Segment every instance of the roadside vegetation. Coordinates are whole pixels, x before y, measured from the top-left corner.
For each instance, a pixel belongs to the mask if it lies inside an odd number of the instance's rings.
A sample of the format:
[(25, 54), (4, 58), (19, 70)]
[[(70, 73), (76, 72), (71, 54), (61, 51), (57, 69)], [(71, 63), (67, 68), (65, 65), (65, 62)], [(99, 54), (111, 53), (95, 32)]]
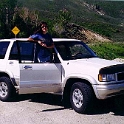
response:
[[(120, 58), (124, 58), (124, 21), (123, 17), (124, 9), (123, 11), (124, 6), (124, 2), (102, 2), (104, 1), (99, 2), (96, 0), (61, 0), (26, 0), (1, 0), (0, 5), (0, 30), (1, 28), (0, 35), (0, 39), (7, 38), (11, 38), (15, 36), (12, 32), (11, 30), (16, 26), (18, 27), (20, 31), (17, 37), (29, 37), (34, 31), (38, 25), (39, 22), (43, 20), (47, 22), (49, 27), (49, 31), (53, 37), (61, 37), (83, 39), (85, 40), (87, 37), (82, 33), (81, 35), (81, 31), (83, 28), (95, 32), (100, 35), (109, 39), (114, 42), (107, 42), (102, 43), (100, 42), (94, 43), (90, 42), (90, 46), (97, 54), (99, 56), (103, 58), (109, 59)], [(77, 33), (77, 29), (79, 30)], [(74, 26), (77, 25), (79, 26)]]
[(109, 42), (105, 43), (107, 42), (101, 43), (96, 42), (96, 43), (89, 44), (90, 48), (93, 49), (96, 54), (100, 57), (106, 59), (110, 59), (111, 60), (117, 58), (123, 58), (124, 60), (124, 43), (122, 42)]

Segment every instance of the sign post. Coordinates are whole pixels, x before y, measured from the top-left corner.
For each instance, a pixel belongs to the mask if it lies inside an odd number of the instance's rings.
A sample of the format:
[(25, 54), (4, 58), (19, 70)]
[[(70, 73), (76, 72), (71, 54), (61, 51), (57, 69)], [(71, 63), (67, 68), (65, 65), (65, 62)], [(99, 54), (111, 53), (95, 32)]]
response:
[(12, 30), (12, 31), (15, 35), (15, 39), (16, 37), (16, 35), (21, 31), (15, 26)]

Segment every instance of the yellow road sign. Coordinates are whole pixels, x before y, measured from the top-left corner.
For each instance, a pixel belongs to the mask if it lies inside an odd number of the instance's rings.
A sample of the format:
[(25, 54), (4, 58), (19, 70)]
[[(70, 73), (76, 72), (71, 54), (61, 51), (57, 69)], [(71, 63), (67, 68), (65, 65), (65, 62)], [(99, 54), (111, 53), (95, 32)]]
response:
[(16, 35), (21, 31), (15, 26), (12, 30), (12, 32)]

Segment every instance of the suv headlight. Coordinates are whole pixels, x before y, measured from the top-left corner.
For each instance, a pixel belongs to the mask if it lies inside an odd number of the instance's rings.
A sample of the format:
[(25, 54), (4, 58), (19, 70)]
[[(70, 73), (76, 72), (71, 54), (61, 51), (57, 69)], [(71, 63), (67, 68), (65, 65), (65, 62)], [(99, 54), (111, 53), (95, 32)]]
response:
[(106, 82), (115, 81), (116, 79), (115, 74), (99, 74), (98, 76), (98, 80), (101, 82)]

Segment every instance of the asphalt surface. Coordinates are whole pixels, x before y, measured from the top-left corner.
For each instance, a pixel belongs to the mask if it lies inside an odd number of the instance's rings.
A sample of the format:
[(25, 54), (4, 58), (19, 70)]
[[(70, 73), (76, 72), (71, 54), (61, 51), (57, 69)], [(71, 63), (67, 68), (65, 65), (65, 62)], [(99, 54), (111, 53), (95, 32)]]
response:
[(0, 101), (0, 124), (118, 124), (124, 124), (124, 96), (119, 97), (121, 96), (114, 98), (116, 99), (111, 99), (107, 100), (99, 101), (96, 103), (96, 107), (93, 108), (89, 113), (85, 114), (79, 114), (70, 108), (64, 108), (61, 101), (61, 97), (56, 95), (46, 94), (36, 94), (34, 95), (21, 95), (17, 97), (14, 101), (10, 102), (4, 102)]

